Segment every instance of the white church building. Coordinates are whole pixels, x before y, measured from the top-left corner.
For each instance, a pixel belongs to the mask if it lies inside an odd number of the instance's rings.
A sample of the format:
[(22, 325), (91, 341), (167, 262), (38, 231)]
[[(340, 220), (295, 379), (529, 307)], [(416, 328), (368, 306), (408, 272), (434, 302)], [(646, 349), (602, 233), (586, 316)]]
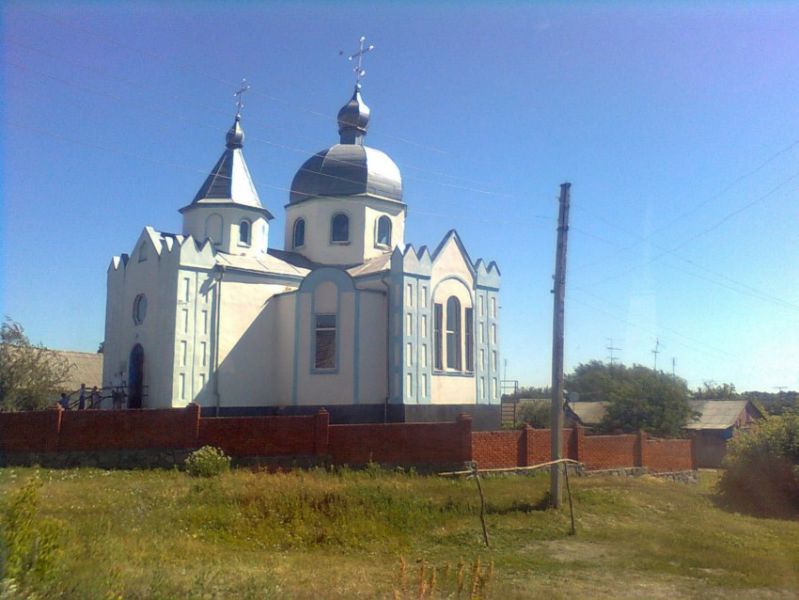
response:
[(434, 250), (405, 244), (406, 206), (399, 167), (384, 153), (364, 144), (370, 113), (357, 85), (353, 96), (337, 114), (340, 142), (312, 156), (296, 172), (284, 213), (285, 248), (269, 248), (269, 229), (274, 216), (260, 200), (243, 155), (244, 134), (239, 113), (226, 137), (226, 148), (192, 201), (182, 208), (182, 233), (167, 233), (145, 226), (131, 253), (113, 258), (108, 270), (103, 385), (124, 387), (129, 408), (180, 407), (195, 401), (207, 415), (300, 414), (326, 407), (333, 421), (431, 420), (451, 418), (466, 407), (500, 404), (498, 309), (500, 274), (495, 262), (472, 261), (456, 231), (448, 231)]

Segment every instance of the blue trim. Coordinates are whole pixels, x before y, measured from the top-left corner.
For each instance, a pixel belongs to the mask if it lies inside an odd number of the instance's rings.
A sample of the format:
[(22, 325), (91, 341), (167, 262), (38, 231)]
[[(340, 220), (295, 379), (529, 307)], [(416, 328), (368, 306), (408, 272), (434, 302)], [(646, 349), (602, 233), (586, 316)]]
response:
[[(329, 374), (334, 375), (339, 373), (341, 356), (340, 355), (341, 321), (341, 292), (337, 284), (336, 287), (336, 313), (317, 313), (316, 306), (316, 300), (315, 289), (311, 296), (310, 329), (310, 343), (309, 370), (310, 374), (326, 375)], [(335, 352), (334, 361), (335, 367), (331, 369), (323, 368), (318, 368), (315, 366), (316, 346), (316, 316), (324, 314), (335, 314), (336, 321), (335, 336)]]
[[(312, 271), (304, 280), (297, 293), (311, 295), (310, 326), (310, 339), (309, 374), (318, 375), (338, 374), (341, 360), (341, 300), (342, 288), (346, 291), (352, 291), (357, 297), (358, 291), (355, 287), (353, 279), (346, 271), (333, 267), (322, 267)], [(332, 369), (315, 369), (315, 326), (316, 304), (315, 292), (319, 285), (328, 281), (336, 285), (337, 295), (336, 320), (336, 367)]]
[(494, 287), (483, 284), (476, 284), (474, 287), (475, 289), (498, 292), (500, 288), (498, 287)]
[(300, 335), (300, 307), (303, 296), (300, 294), (296, 294), (295, 305), (295, 317), (294, 340), (293, 380), (292, 387), (292, 404), (296, 406), (298, 403), (298, 378)]
[(435, 376), (458, 377), (475, 377), (475, 372), (457, 371), (444, 371), (434, 370), (432, 374)]
[(359, 377), (360, 371), (359, 367), (360, 357), (360, 292), (356, 290), (354, 302), (354, 330), (353, 335), (354, 339), (353, 354), (353, 404), (360, 404), (360, 381)]
[(437, 282), (431, 291), (430, 296), (432, 304), (435, 302), (436, 291), (440, 285), (446, 281), (451, 280), (456, 280), (463, 284), (467, 290), (469, 294), (472, 308), (474, 305), (474, 297), (475, 299), (473, 288), (469, 283), (459, 276), (455, 275), (448, 275)]

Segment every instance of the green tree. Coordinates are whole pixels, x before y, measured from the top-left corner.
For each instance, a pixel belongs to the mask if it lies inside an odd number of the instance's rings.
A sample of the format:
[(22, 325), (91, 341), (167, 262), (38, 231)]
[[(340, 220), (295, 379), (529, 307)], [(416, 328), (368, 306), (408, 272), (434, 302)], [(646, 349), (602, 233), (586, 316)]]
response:
[(42, 346), (31, 344), (20, 324), (7, 317), (0, 328), (0, 411), (10, 411), (33, 410), (45, 408), (51, 403), (53, 395), (60, 390), (63, 383), (67, 380), (71, 366), (66, 359)]
[(502, 400), (537, 399), (546, 398), (551, 398), (551, 388), (547, 387), (534, 387), (521, 387), (515, 392), (502, 395)]
[(705, 381), (702, 388), (698, 388), (692, 395), (696, 400), (729, 400), (736, 399), (740, 396), (736, 391), (734, 384), (726, 383), (718, 385), (711, 381)]
[(751, 401), (772, 415), (781, 415), (790, 412), (799, 411), (799, 392), (795, 391), (781, 391), (776, 393), (753, 391), (741, 393), (742, 398)]
[(607, 412), (600, 429), (607, 431), (629, 431), (643, 430), (656, 435), (678, 437), (693, 414), (689, 404), (689, 392), (686, 382), (682, 379), (638, 365), (630, 366), (605, 364), (599, 360), (577, 366), (565, 379), (565, 386), (569, 393), (578, 392), (580, 400), (603, 401), (608, 403)]
[(726, 469), (719, 482), (719, 489), (724, 499), (737, 508), (762, 514), (779, 515), (791, 515), (799, 511), (799, 473), (797, 469), (799, 462), (799, 414), (790, 412), (780, 416), (771, 416), (757, 423), (752, 429), (733, 438), (728, 445), (728, 452), (723, 464)]
[(542, 399), (534, 399), (520, 402), (517, 414), (517, 423), (525, 423), (534, 428), (541, 429), (549, 428), (551, 423), (551, 401)]

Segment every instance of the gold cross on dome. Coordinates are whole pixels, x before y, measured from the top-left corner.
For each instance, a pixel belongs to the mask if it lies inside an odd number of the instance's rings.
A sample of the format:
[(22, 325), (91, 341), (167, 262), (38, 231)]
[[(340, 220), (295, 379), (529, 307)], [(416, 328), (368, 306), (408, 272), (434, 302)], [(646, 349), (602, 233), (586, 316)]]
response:
[(366, 71), (362, 66), (364, 55), (374, 49), (374, 45), (365, 46), (366, 36), (361, 36), (359, 41), (360, 45), (358, 51), (348, 56), (348, 61), (354, 61), (357, 57), (357, 64), (353, 70), (356, 75), (356, 87), (360, 87), (360, 80), (366, 75)]
[(242, 79), (239, 89), (233, 94), (237, 98), (236, 102), (237, 110), (236, 116), (239, 117), (244, 106), (243, 99), (243, 94), (249, 90), (251, 86), (247, 84), (246, 79)]

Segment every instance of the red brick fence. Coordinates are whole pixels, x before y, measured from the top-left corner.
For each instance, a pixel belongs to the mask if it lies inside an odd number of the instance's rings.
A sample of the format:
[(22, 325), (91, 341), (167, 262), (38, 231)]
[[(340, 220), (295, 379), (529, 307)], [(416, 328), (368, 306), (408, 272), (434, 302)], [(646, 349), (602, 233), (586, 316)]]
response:
[[(585, 435), (584, 428), (564, 429), (563, 456), (579, 461), (589, 470), (607, 469), (627, 467), (644, 467), (656, 472), (690, 470), (694, 468), (694, 455), (692, 439), (650, 439), (646, 433), (619, 435)], [(550, 430), (534, 429), (527, 427), (519, 430), (472, 433), (472, 457), (483, 468), (495, 468), (536, 465), (551, 460), (550, 441)]]
[[(526, 466), (549, 460), (549, 431), (526, 428), (512, 431), (471, 432), (471, 417), (462, 414), (455, 422), (331, 425), (326, 411), (309, 416), (281, 416), (201, 418), (199, 406), (192, 404), (184, 409), (102, 411), (97, 410), (67, 411), (60, 409), (18, 413), (0, 413), (0, 464), (8, 463), (8, 457), (26, 454), (103, 453), (118, 451), (192, 450), (205, 445), (220, 447), (232, 457), (308, 457), (355, 465), (370, 462), (409, 465), (458, 465), (474, 459), (483, 468)], [(690, 440), (649, 440), (646, 435), (586, 436), (581, 428), (565, 430), (564, 455), (584, 463), (588, 469), (646, 467), (654, 471), (674, 471), (694, 468), (694, 451)]]

